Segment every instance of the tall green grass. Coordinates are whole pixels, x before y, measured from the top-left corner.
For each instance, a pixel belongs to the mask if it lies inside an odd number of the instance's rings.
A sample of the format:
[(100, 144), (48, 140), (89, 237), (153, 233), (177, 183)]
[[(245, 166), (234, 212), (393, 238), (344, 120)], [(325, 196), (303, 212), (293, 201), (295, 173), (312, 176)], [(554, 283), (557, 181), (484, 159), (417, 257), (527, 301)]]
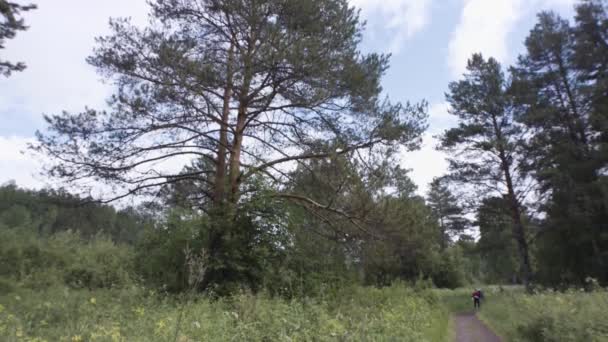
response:
[(484, 321), (508, 341), (569, 341), (576, 342), (580, 341), (591, 342), (608, 341), (608, 291), (602, 290), (591, 292), (585, 292), (581, 290), (573, 290), (565, 292), (546, 291), (530, 295), (520, 291), (508, 291), (497, 294), (483, 306), (479, 315)]
[[(572, 290), (564, 292), (558, 292), (550, 290), (529, 294), (522, 287), (514, 286), (484, 286), (485, 299), (482, 303), (481, 308), (477, 313), (479, 318), (506, 341), (515, 341), (550, 342), (554, 341), (591, 342), (603, 342), (608, 340), (608, 290), (599, 288), (594, 291)], [(471, 296), (472, 289), (457, 289), (455, 290), (433, 290), (448, 311), (454, 314), (474, 311)]]
[(439, 301), (437, 296), (429, 290), (418, 290), (399, 285), (381, 289), (356, 287), (314, 298), (287, 300), (260, 295), (242, 294), (214, 301), (199, 296), (186, 299), (152, 293), (142, 288), (84, 290), (65, 287), (53, 287), (42, 291), (20, 288), (0, 295), (0, 340), (9, 342), (16, 341), (259, 341), (446, 341), (448, 314)]

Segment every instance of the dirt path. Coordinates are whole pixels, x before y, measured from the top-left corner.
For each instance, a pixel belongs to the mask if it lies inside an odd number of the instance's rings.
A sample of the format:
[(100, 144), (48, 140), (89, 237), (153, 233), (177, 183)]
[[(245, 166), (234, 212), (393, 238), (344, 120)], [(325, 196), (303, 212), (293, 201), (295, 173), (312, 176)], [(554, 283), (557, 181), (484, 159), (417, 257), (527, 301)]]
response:
[(482, 322), (476, 317), (474, 313), (464, 313), (462, 314), (458, 314), (453, 316), (456, 333), (456, 342), (501, 342), (501, 339), (495, 334)]

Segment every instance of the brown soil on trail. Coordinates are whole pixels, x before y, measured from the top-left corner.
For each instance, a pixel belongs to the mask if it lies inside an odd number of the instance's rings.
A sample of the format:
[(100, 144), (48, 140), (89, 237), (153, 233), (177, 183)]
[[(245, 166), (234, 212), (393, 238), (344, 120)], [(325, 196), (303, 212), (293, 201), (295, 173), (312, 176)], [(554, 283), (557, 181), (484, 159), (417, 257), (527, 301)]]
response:
[(456, 331), (455, 342), (501, 342), (501, 339), (494, 333), (482, 322), (478, 319), (474, 313), (464, 313), (462, 314), (458, 314), (453, 316)]

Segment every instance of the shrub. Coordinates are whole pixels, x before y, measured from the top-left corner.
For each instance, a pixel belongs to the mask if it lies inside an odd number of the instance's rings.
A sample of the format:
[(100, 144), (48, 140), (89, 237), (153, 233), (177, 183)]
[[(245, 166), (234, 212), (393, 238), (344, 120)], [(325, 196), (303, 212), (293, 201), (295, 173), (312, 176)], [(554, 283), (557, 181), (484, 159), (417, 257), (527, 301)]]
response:
[(158, 228), (151, 228), (145, 231), (136, 248), (135, 263), (137, 271), (142, 277), (147, 286), (166, 289), (171, 292), (179, 292), (187, 289), (188, 280), (185, 266), (186, 262), (185, 255), (185, 249), (201, 250), (202, 244), (200, 233), (203, 223), (200, 219), (193, 219), (181, 217), (179, 213), (173, 212), (166, 227)]
[(133, 265), (134, 255), (130, 248), (115, 245), (109, 238), (97, 237), (85, 245), (85, 248), (75, 248), (76, 259), (66, 267), (64, 274), (64, 279), (65, 283), (73, 287), (85, 287), (90, 289), (99, 288), (105, 288), (122, 287), (130, 285), (133, 280)]
[(81, 239), (77, 234), (69, 232), (60, 233), (48, 238), (39, 238), (36, 233), (26, 229), (0, 229), (0, 277), (20, 282), (23, 286), (34, 289), (41, 289), (54, 285), (64, 283), (74, 288), (85, 287), (90, 289), (99, 288), (124, 287), (132, 284), (134, 278), (133, 265), (133, 251), (128, 247), (115, 244), (105, 237), (98, 236), (87, 242)]

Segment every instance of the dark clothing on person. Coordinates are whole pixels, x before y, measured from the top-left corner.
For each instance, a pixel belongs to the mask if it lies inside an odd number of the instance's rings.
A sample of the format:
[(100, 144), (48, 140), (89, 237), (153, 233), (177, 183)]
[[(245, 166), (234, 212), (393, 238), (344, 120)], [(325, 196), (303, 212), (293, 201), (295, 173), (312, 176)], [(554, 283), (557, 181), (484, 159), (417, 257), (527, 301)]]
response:
[(472, 296), (474, 303), (474, 308), (478, 309), (479, 307), (480, 309), (480, 302), (483, 297), (483, 295), (481, 291), (477, 290), (474, 292), (473, 292)]

